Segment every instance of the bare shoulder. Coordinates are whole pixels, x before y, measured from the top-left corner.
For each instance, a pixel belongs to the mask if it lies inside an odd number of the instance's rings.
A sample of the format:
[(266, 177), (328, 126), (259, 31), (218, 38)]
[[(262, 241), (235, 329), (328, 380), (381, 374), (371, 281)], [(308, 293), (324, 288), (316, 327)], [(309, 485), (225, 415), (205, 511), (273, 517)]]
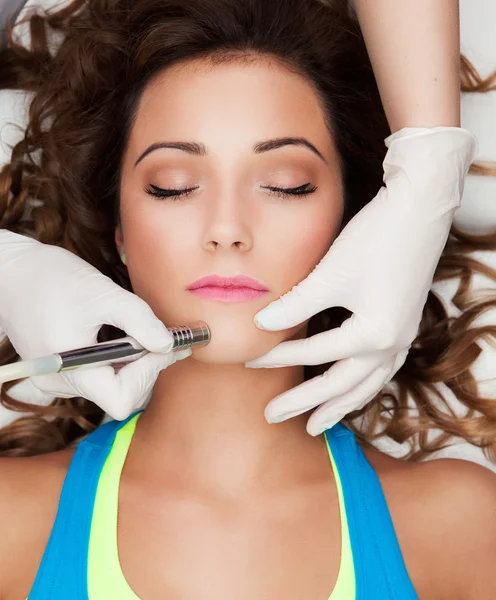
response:
[(418, 463), (414, 463), (398, 460), (374, 451), (364, 450), (367, 458), (375, 470), (381, 482), (405, 561), (414, 585), (418, 582), (418, 593), (421, 598), (455, 598), (487, 600), (496, 598), (496, 572), (494, 568), (496, 553), (496, 474), (485, 467), (467, 461), (455, 459), (439, 459)]
[(13, 598), (27, 597), (35, 577), (56, 516), (61, 488), (75, 449), (71, 448), (61, 451), (32, 457), (18, 458), (0, 457), (0, 530), (2, 534), (0, 538), (0, 600), (9, 600)]

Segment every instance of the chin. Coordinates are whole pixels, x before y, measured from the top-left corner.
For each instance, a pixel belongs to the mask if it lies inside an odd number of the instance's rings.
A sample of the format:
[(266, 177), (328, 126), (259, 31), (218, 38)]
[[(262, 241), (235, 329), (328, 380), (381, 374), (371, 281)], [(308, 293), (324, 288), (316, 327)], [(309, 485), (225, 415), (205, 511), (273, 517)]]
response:
[(257, 328), (251, 320), (249, 326), (227, 327), (208, 323), (211, 330), (211, 339), (209, 345), (194, 347), (192, 357), (199, 362), (210, 364), (243, 364), (248, 361), (261, 357), (267, 353), (280, 343), (292, 339), (305, 336), (300, 334), (307, 327), (299, 326), (285, 331), (264, 331)]
[(214, 364), (241, 364), (264, 355), (284, 339), (278, 331), (279, 336), (274, 336), (274, 332), (258, 334), (247, 334), (239, 330), (236, 334), (219, 335), (214, 339), (214, 333), (212, 329), (212, 338), (207, 346), (192, 347), (193, 353), (191, 357), (200, 362)]
[[(216, 303), (206, 303), (201, 307), (189, 305), (183, 302), (182, 310), (167, 311), (156, 310), (156, 314), (166, 324), (187, 324), (199, 320), (206, 322), (211, 330), (211, 341), (205, 346), (192, 347), (192, 356), (197, 362), (212, 364), (243, 364), (248, 361), (261, 357), (283, 341), (305, 337), (307, 321), (290, 329), (279, 331), (265, 331), (257, 328), (253, 320), (254, 315), (266, 305), (246, 307), (239, 305), (220, 305)], [(181, 306), (178, 301), (173, 307)]]

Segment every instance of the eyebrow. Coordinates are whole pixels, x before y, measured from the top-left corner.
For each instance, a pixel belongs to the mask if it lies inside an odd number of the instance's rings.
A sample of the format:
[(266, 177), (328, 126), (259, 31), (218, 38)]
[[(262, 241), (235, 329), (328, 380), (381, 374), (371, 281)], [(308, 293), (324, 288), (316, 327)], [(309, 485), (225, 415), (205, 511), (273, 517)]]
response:
[(301, 146), (307, 147), (323, 161), (327, 164), (327, 161), (319, 150), (305, 138), (301, 137), (282, 137), (284, 138), (279, 138), (256, 143), (253, 148), (255, 153), (262, 153), (288, 145)]
[[(317, 148), (305, 138), (301, 137), (284, 137), (256, 143), (253, 147), (253, 151), (258, 154), (290, 145), (307, 147), (323, 161), (327, 164), (327, 160)], [(166, 148), (177, 149), (196, 156), (203, 156), (207, 155), (207, 149), (203, 144), (194, 142), (181, 142), (158, 142), (151, 145), (139, 156), (134, 165), (135, 168), (147, 155), (156, 150)]]

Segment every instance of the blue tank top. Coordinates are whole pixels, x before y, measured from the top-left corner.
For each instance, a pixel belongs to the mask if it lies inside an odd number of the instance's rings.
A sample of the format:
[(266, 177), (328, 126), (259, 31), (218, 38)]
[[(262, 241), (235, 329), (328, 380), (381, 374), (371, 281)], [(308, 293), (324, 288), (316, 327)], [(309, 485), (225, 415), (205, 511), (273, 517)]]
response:
[[(353, 592), (347, 600), (419, 600), (405, 566), (384, 495), (378, 478), (357, 442), (353, 433), (339, 423), (324, 432), (338, 484), (340, 497), (345, 509), (345, 524), (348, 530), (346, 538), (350, 542), (354, 575)], [(143, 411), (137, 411), (123, 421), (111, 421), (99, 427), (78, 444), (63, 484), (57, 514), (47, 546), (28, 600), (92, 600), (88, 591), (88, 558), (90, 535), (99, 479), (118, 433), (130, 420)], [(118, 594), (107, 600), (121, 600)], [(128, 594), (139, 598), (130, 589)]]

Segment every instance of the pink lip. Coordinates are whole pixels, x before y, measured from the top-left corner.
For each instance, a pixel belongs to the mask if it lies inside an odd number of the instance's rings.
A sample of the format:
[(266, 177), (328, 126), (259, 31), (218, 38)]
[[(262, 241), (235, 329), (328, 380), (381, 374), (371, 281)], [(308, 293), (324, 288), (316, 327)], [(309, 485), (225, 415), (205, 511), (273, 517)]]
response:
[(243, 275), (239, 275), (232, 277), (223, 277), (216, 275), (209, 275), (196, 281), (188, 287), (188, 290), (195, 294), (208, 299), (226, 302), (242, 302), (258, 298), (266, 294), (269, 290), (262, 284), (258, 281), (250, 277)]

